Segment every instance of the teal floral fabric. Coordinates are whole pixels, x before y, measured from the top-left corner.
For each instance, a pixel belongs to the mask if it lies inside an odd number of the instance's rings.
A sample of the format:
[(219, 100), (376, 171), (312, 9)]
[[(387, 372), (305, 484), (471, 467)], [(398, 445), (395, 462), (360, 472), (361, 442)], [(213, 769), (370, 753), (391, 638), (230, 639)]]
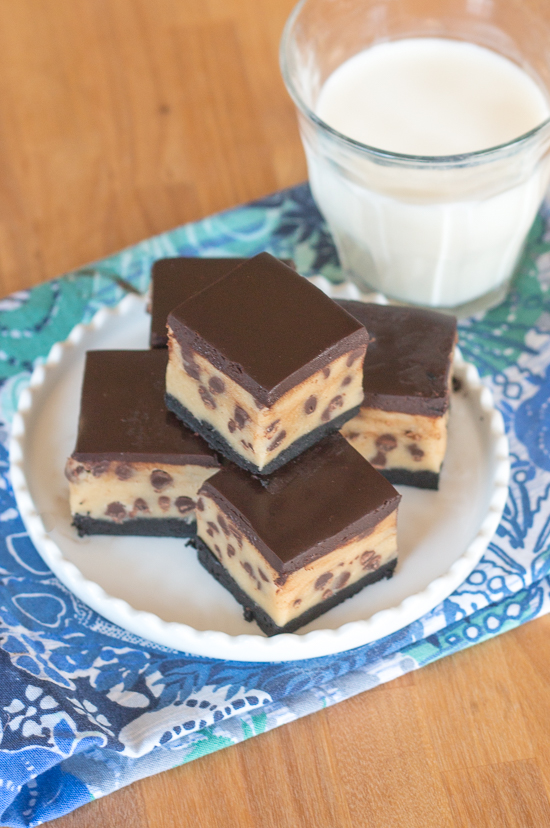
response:
[(152, 262), (163, 256), (250, 256), (263, 250), (294, 259), (301, 274), (321, 274), (336, 282), (342, 277), (330, 236), (305, 184), (242, 207), (178, 228), (61, 278), (0, 300), (0, 824), (16, 828), (39, 825), (131, 782), (236, 743), (337, 702), (546, 613), (550, 608), (550, 220), (545, 210), (537, 218), (508, 298), (498, 308), (460, 323), (460, 345), (465, 358), (477, 366), (503, 414), (510, 442), (512, 467), (509, 495), (502, 521), (482, 561), (460, 588), (430, 613), (399, 632), (373, 643), (335, 656), (281, 664), (231, 662), (185, 654), (140, 639), (105, 620), (73, 596), (48, 569), (30, 542), (18, 513), (10, 484), (7, 443), (11, 418), (32, 371), (56, 341), (63, 340), (76, 323), (89, 320), (100, 307), (116, 304), (128, 290), (146, 291)]

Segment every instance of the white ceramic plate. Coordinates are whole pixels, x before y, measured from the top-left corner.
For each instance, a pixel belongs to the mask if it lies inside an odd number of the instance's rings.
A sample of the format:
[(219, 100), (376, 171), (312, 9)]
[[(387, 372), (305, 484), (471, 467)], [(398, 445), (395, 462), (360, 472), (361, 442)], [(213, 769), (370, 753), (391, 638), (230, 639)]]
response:
[[(422, 616), (450, 594), (466, 578), (481, 557), (500, 520), (506, 498), (509, 471), (508, 448), (501, 416), (494, 408), (489, 390), (481, 386), (476, 369), (457, 358), (454, 369), (464, 388), (452, 398), (448, 450), (438, 492), (400, 487), (403, 497), (399, 515), (398, 540), (400, 560), (394, 579), (374, 584), (304, 628), (300, 633), (266, 638), (255, 625), (245, 622), (238, 603), (198, 564), (194, 550), (179, 539), (96, 536), (79, 539), (71, 525), (64, 465), (75, 444), (84, 356), (87, 349), (147, 348), (149, 320), (144, 301), (129, 295), (115, 310), (100, 310), (89, 326), (78, 325), (65, 342), (54, 345), (45, 364), (34, 371), (29, 388), (22, 393), (13, 425), (10, 449), (11, 474), (18, 507), (30, 536), (46, 563), (72, 592), (107, 619), (136, 634), (178, 650), (206, 656), (247, 661), (283, 661), (315, 657), (348, 650), (390, 634)], [(321, 287), (329, 292), (329, 284), (323, 280)]]

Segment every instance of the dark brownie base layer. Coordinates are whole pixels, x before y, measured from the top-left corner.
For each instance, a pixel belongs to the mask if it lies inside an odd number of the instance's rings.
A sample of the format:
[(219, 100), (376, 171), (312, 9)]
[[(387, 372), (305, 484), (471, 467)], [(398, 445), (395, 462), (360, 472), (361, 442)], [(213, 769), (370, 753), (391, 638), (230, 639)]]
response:
[(235, 452), (222, 435), (210, 424), (199, 420), (174, 397), (167, 393), (165, 397), (166, 406), (171, 411), (190, 429), (198, 434), (207, 442), (209, 446), (240, 467), (254, 474), (262, 476), (269, 475), (314, 445), (329, 434), (338, 430), (350, 419), (359, 414), (360, 406), (353, 408), (296, 440), (263, 469), (259, 470), (257, 466)]
[(409, 470), (396, 468), (398, 469), (377, 469), (392, 485), (405, 485), (423, 489), (438, 490), (439, 486), (439, 474), (431, 471), (421, 471), (413, 472)]
[(186, 538), (194, 535), (196, 531), (196, 521), (186, 522), (177, 518), (137, 518), (118, 523), (110, 521), (92, 518), (86, 515), (73, 515), (73, 525), (77, 530), (79, 536), (102, 534), (103, 535), (170, 537)]
[(291, 633), (304, 626), (343, 601), (359, 592), (366, 586), (383, 579), (392, 577), (397, 563), (397, 559), (392, 560), (375, 571), (367, 574), (363, 578), (306, 611), (282, 627), (277, 626), (265, 610), (258, 606), (239, 586), (202, 540), (197, 536), (193, 542), (197, 549), (199, 561), (208, 572), (223, 586), (227, 589), (244, 608), (244, 616), (247, 621), (255, 620), (260, 628), (267, 636), (271, 636), (282, 633)]

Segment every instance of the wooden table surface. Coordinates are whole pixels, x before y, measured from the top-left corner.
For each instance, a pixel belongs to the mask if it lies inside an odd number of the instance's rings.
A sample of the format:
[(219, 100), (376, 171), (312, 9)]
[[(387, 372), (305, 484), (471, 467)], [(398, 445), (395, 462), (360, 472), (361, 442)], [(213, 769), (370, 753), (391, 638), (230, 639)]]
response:
[[(280, 77), (277, 57), (279, 37), (294, 0), (0, 0), (0, 289), (3, 294), (38, 283), (162, 231), (303, 180), (306, 170), (292, 105)], [(54, 822), (57, 828), (104, 828), (125, 825), (135, 828), (272, 828), (344, 828), (360, 826), (391, 828), (543, 828), (550, 825), (550, 618), (546, 617), (319, 713), (171, 771), (138, 782)]]

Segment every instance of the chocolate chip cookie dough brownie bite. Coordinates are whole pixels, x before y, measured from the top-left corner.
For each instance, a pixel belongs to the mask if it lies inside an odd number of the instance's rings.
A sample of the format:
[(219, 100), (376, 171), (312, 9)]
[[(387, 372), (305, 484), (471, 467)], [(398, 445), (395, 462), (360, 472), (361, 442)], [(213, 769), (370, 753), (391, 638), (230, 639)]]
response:
[(369, 330), (368, 354), (364, 364), (364, 400), (358, 414), (343, 426), (342, 435), (393, 484), (404, 484), (431, 489), (438, 489), (440, 472), (446, 450), (452, 363), (457, 336), (456, 317), (429, 310), (381, 305), (351, 301), (340, 301), (341, 305)]
[(130, 351), (90, 351), (87, 355), (82, 391), (78, 434), (75, 449), (67, 462), (65, 472), (69, 482), (71, 512), (74, 524), (80, 535), (98, 534), (188, 537), (195, 531), (195, 506), (198, 489), (219, 467), (218, 459), (202, 439), (185, 428), (166, 408), (164, 402), (164, 386), (167, 358), (166, 350)]
[(373, 582), (392, 575), (397, 561), (396, 523), (400, 496), (389, 482), (338, 434), (333, 434), (290, 462), (267, 479), (261, 480), (234, 466), (225, 467), (202, 486), (197, 504), (197, 545), (200, 561), (245, 609), (245, 617), (255, 620), (266, 635), (294, 631)]
[(356, 414), (363, 399), (362, 366), (369, 336), (363, 325), (296, 272), (268, 254), (261, 254), (240, 265), (224, 277), (172, 311), (168, 317), (169, 339), (169, 360), (166, 378), (166, 404), (187, 426), (196, 431), (230, 460), (251, 472), (268, 475)]

